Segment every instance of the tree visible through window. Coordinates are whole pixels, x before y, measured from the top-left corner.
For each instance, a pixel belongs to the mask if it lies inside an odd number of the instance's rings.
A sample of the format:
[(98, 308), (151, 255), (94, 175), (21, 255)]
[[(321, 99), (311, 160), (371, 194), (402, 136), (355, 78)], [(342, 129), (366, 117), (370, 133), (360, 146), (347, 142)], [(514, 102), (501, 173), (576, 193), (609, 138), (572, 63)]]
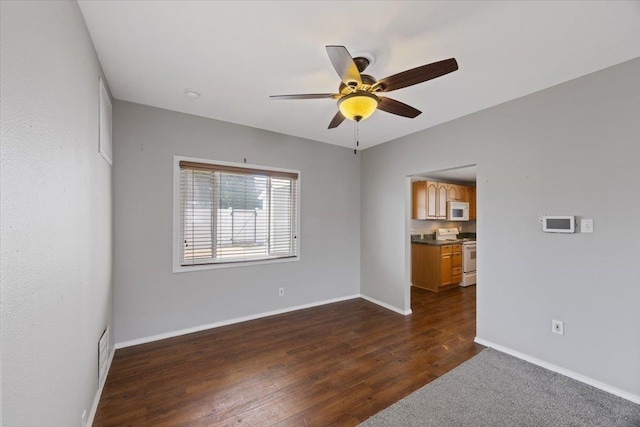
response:
[(297, 238), (298, 213), (297, 198), (297, 183), (298, 177), (295, 173), (245, 168), (241, 167), (180, 161), (181, 261), (182, 266), (271, 259), (297, 256), (298, 249)]

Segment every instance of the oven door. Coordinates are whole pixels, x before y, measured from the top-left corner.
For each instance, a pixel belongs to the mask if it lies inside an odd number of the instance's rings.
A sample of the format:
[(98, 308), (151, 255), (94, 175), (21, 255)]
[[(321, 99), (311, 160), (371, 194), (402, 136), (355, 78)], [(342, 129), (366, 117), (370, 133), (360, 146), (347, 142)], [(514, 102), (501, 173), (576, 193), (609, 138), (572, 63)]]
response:
[(463, 272), (467, 273), (476, 271), (476, 243), (468, 243), (463, 245)]

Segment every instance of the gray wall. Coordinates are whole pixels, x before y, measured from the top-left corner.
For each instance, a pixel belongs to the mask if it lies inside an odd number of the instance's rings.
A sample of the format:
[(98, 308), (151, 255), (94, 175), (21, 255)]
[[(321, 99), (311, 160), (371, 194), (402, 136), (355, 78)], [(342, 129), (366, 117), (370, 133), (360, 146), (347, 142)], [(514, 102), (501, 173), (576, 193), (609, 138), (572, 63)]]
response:
[(111, 168), (98, 153), (98, 81), (101, 69), (76, 2), (2, 2), (1, 6), (1, 188), (0, 192), (1, 218), (2, 350), (2, 421), (5, 426), (80, 426), (83, 409), (89, 413), (97, 391), (97, 342), (104, 328), (112, 324), (111, 251)]
[[(361, 292), (402, 309), (408, 308), (409, 279), (408, 206), (410, 175), (477, 163), (478, 236), (477, 337), (585, 376), (639, 397), (640, 393), (640, 260), (638, 219), (640, 215), (640, 58), (569, 82), (365, 151), (362, 158)], [(594, 219), (594, 234), (557, 235), (542, 233), (538, 218), (542, 214), (572, 214)], [(565, 321), (565, 336), (550, 333), (551, 318)]]
[[(354, 156), (352, 150), (237, 125), (125, 102), (114, 103), (114, 301), (116, 342), (120, 343), (277, 310), (359, 294), (360, 254), (359, 220), (360, 216), (360, 156)], [(301, 218), (300, 261), (172, 274), (172, 180), (174, 155), (242, 163), (245, 157), (248, 164), (301, 170)], [(285, 287), (285, 297), (278, 297), (278, 287)]]

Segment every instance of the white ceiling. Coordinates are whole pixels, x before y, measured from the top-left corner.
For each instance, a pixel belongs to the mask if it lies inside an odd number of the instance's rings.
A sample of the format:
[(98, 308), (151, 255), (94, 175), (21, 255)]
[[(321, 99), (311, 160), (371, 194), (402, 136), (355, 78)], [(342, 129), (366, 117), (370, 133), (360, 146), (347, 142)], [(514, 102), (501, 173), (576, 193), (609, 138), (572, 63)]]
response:
[(467, 184), (475, 183), (477, 179), (477, 165), (471, 165), (463, 167), (431, 172), (412, 176), (411, 181), (419, 181), (429, 179), (439, 181)]
[[(376, 61), (366, 72), (379, 79), (418, 66), (455, 56), (461, 69), (443, 77), (390, 93), (390, 97), (419, 109), (424, 113), (412, 120), (379, 111), (360, 125), (361, 148), (380, 144), (640, 56), (640, 2), (592, 1), (515, 1), (511, 2), (445, 1), (374, 1), (223, 2), (205, 1), (102, 1), (78, 0), (114, 98), (202, 116), (348, 147), (353, 145), (353, 123), (346, 120), (338, 129), (326, 129), (337, 108), (331, 99), (274, 101), (268, 95), (336, 92), (340, 81), (326, 54), (325, 45), (345, 45), (352, 55), (362, 51), (374, 53)], [(195, 100), (184, 96), (185, 89), (194, 89), (203, 95)]]

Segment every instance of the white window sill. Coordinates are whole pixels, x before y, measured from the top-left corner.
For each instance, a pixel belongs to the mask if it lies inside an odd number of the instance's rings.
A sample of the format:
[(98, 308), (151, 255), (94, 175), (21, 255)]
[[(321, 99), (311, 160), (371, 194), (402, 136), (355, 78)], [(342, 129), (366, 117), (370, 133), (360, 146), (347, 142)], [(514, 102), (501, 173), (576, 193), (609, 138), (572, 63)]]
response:
[(293, 257), (279, 258), (249, 261), (229, 262), (225, 263), (205, 264), (199, 264), (191, 266), (173, 265), (173, 273), (181, 273), (206, 270), (211, 270), (235, 267), (248, 267), (252, 266), (270, 264), (288, 262), (295, 262), (300, 260), (300, 256)]

